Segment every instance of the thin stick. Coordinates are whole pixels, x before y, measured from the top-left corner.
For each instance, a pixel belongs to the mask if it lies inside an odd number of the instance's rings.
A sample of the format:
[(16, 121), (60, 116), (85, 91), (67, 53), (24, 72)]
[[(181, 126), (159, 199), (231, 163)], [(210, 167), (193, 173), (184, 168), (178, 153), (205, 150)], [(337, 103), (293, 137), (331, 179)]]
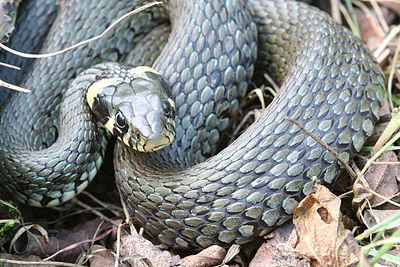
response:
[(273, 77), (269, 76), (266, 72), (264, 75), (264, 76), (266, 79), (272, 86), (276, 92), (279, 92), (280, 91), (280, 87), (277, 84), (272, 78)]
[[(391, 99), (392, 93), (392, 88), (396, 67), (398, 61), (398, 57), (400, 52), (400, 41), (397, 45), (393, 59), (392, 65), (391, 65), (389, 77), (388, 79), (387, 90), (389, 97), (389, 99)], [(393, 109), (393, 102), (391, 101), (389, 101), (392, 111)]]
[(355, 179), (357, 178), (357, 174), (354, 171), (342, 157), (333, 149), (329, 146), (323, 141), (318, 137), (309, 131), (299, 122), (290, 118), (284, 118), (288, 121), (294, 124), (302, 130), (308, 135), (312, 138), (322, 146), (334, 155), (338, 160), (345, 168), (348, 173)]
[(62, 54), (78, 47), (97, 40), (101, 38), (114, 28), (117, 24), (129, 17), (142, 11), (150, 7), (161, 4), (163, 2), (153, 2), (145, 5), (136, 9), (125, 14), (119, 18), (108, 27), (101, 34), (73, 45), (59, 51), (51, 53), (39, 54), (32, 54), (20, 52), (10, 48), (0, 43), (0, 48), (1, 48), (9, 52), (22, 57), (29, 58), (33, 58), (37, 59), (50, 57)]
[[(122, 210), (122, 208), (112, 204), (108, 203), (106, 203), (100, 200), (91, 194), (91, 193), (84, 191), (83, 190), (82, 194), (87, 196), (101, 206), (106, 209), (113, 213), (116, 216), (121, 216), (120, 210), (121, 212)], [(117, 210), (119, 211), (116, 211)]]
[(387, 34), (385, 38), (381, 43), (379, 47), (374, 51), (373, 56), (376, 58), (378, 58), (382, 52), (386, 49), (390, 41), (397, 37), (400, 32), (400, 25), (393, 27), (389, 33), (390, 34)]
[(53, 258), (59, 254), (69, 250), (73, 249), (78, 246), (85, 243), (92, 243), (94, 242), (102, 239), (108, 235), (114, 230), (112, 228), (108, 230), (101, 235), (95, 238), (84, 240), (78, 242), (68, 246), (58, 251), (52, 255), (44, 259), (44, 261), (47, 261)]
[(372, 165), (400, 165), (400, 162), (373, 162)]
[(21, 70), (21, 68), (17, 66), (1, 62), (0, 61), (0, 66), (2, 66), (13, 69), (17, 70)]
[(11, 84), (4, 81), (0, 79), (0, 86), (1, 86), (17, 91), (26, 93), (30, 93), (31, 91), (27, 89)]
[(376, 0), (370, 0), (370, 2), (378, 17), (380, 21), (380, 23), (383, 28), (385, 32), (387, 32), (389, 31), (389, 27), (385, 19), (385, 17), (382, 11), (382, 10), (379, 5), (378, 5)]
[(117, 267), (119, 266), (120, 248), (121, 244), (121, 231), (124, 224), (125, 223), (121, 223), (118, 225), (117, 232), (116, 249), (115, 259), (114, 266)]
[(116, 225), (114, 221), (106, 216), (102, 213), (97, 210), (89, 205), (83, 202), (78, 199), (75, 198), (71, 200), (71, 202), (90, 211), (97, 216), (106, 221), (114, 225)]

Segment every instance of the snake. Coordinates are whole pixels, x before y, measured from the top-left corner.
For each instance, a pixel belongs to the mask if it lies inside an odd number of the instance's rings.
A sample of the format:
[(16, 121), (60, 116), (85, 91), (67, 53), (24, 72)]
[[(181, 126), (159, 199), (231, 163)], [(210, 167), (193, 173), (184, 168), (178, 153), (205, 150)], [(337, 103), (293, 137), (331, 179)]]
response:
[[(244, 244), (267, 234), (289, 220), (300, 201), (313, 190), (314, 179), (330, 185), (342, 171), (342, 166), (334, 155), (287, 118), (297, 121), (334, 150), (347, 162), (361, 149), (367, 137), (372, 136), (383, 99), (384, 78), (381, 69), (364, 44), (347, 29), (333, 21), (327, 14), (304, 3), (287, 0), (201, 0), (197, 1), (165, 0), (162, 7), (142, 12), (130, 20), (121, 22), (107, 37), (59, 56), (36, 60), (20, 85), (34, 90), (31, 94), (14, 93), (1, 109), (0, 142), (0, 181), (19, 200), (29, 205), (44, 207), (62, 204), (83, 190), (94, 177), (102, 162), (109, 134), (114, 134), (118, 139), (114, 148), (114, 163), (116, 183), (134, 221), (143, 227), (146, 233), (167, 246), (180, 249), (203, 248), (212, 245)], [(113, 21), (144, 1), (89, 1), (83, 6), (80, 1), (66, 1), (43, 43), (42, 52), (54, 51), (100, 33)], [(279, 93), (252, 125), (227, 147), (220, 150), (218, 144), (228, 130), (252, 81), (253, 74), (268, 72), (280, 87)], [(139, 94), (138, 112), (146, 130), (142, 130), (126, 116), (136, 108), (125, 99), (134, 98), (132, 90)], [(141, 139), (152, 133), (157, 137), (147, 147)], [(147, 109), (153, 114), (149, 120), (141, 111)], [(125, 60), (124, 64), (100, 62)], [(145, 102), (151, 103), (152, 109), (143, 106)], [(95, 118), (89, 106), (94, 107)], [(130, 107), (123, 111), (122, 104)]]

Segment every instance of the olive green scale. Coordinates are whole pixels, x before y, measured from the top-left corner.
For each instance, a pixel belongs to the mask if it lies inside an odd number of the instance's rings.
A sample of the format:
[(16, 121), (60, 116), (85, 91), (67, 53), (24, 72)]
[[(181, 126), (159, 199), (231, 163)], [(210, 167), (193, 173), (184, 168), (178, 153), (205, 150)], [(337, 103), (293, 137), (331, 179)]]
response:
[[(381, 69), (362, 43), (346, 29), (338, 25), (326, 14), (305, 4), (292, 1), (272, 0), (203, 0), (197, 1), (169, 0), (164, 2), (171, 22), (171, 34), (163, 48), (164, 39), (156, 38), (168, 30), (163, 13), (159, 9), (142, 14), (147, 17), (159, 19), (138, 22), (135, 18), (116, 29), (109, 38), (49, 61), (36, 63), (23, 84), (37, 87), (38, 95), (27, 98), (18, 94), (2, 111), (0, 135), (0, 180), (22, 200), (29, 204), (39, 206), (62, 203), (80, 191), (99, 166), (105, 141), (91, 124), (89, 115), (83, 115), (84, 121), (78, 123), (73, 115), (62, 115), (63, 121), (84, 130), (76, 137), (71, 137), (75, 130), (68, 130), (69, 138), (75, 141), (85, 138), (84, 146), (76, 143), (50, 146), (56, 136), (63, 136), (58, 120), (60, 96), (75, 73), (104, 58), (120, 60), (132, 46), (137, 47), (127, 59), (142, 63), (154, 62), (153, 67), (169, 81), (176, 106), (176, 137), (171, 146), (154, 153), (147, 154), (134, 151), (118, 142), (115, 149), (116, 182), (131, 211), (132, 219), (145, 228), (145, 232), (168, 246), (184, 249), (206, 247), (215, 244), (228, 245), (234, 243), (243, 244), (262, 236), (289, 220), (293, 211), (303, 197), (312, 191), (312, 178), (316, 177), (324, 183), (332, 183), (342, 169), (336, 158), (314, 140), (284, 118), (295, 119), (337, 151), (344, 159), (349, 160), (360, 150), (366, 138), (372, 134), (382, 100), (378, 90), (385, 87)], [(280, 92), (257, 121), (229, 146), (214, 156), (223, 132), (230, 126), (230, 115), (238, 111), (240, 99), (245, 95), (253, 74), (268, 72), (281, 87)], [(61, 45), (83, 39), (92, 29), (112, 20), (105, 10), (112, 11), (114, 17), (133, 8), (129, 1), (100, 1), (89, 13), (72, 1), (68, 1), (61, 19), (57, 18), (45, 48), (53, 51), (50, 40), (59, 37)], [(34, 154), (37, 163), (27, 166), (20, 164), (31, 151), (49, 147)], [(74, 29), (82, 29), (77, 34), (68, 28), (72, 17), (78, 18)], [(84, 17), (99, 19), (96, 24), (83, 21)], [(83, 172), (78, 168), (87, 158), (89, 162)], [(70, 110), (80, 108), (68, 102), (64, 106)], [(88, 81), (96, 75), (89, 70), (87, 74)], [(78, 84), (89, 83), (81, 75)], [(57, 177), (66, 168), (73, 171)], [(22, 144), (23, 148), (15, 149), (14, 144)], [(42, 161), (39, 154), (45, 154), (47, 159)], [(22, 120), (15, 124), (15, 115)], [(40, 72), (47, 74), (38, 79)], [(59, 154), (46, 154), (50, 150)]]

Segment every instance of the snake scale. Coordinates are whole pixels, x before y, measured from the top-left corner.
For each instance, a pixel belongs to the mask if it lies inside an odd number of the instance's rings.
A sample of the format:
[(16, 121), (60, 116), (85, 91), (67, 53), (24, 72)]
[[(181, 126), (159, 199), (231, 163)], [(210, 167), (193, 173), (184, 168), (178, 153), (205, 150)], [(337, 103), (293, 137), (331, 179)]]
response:
[[(303, 3), (273, 0), (205, 0), (195, 1), (169, 0), (164, 2), (171, 21), (171, 33), (164, 48), (154, 34), (164, 32), (155, 26), (165, 22), (161, 9), (141, 13), (131, 22), (122, 22), (107, 38), (53, 58), (36, 60), (21, 85), (35, 90), (31, 95), (16, 94), (2, 107), (0, 132), (0, 181), (20, 200), (33, 206), (51, 206), (67, 201), (86, 187), (101, 163), (106, 141), (105, 133), (93, 121), (81, 93), (96, 79), (101, 70), (93, 67), (71, 83), (77, 90), (66, 90), (69, 80), (82, 70), (101, 61), (121, 61), (132, 47), (136, 47), (129, 59), (142, 64), (154, 59), (152, 66), (170, 85), (176, 108), (176, 137), (172, 145), (153, 153), (140, 153), (117, 141), (114, 158), (116, 183), (128, 204), (133, 219), (145, 228), (146, 232), (168, 246), (180, 248), (206, 247), (212, 244), (243, 244), (264, 235), (286, 222), (301, 199), (312, 190), (311, 178), (316, 177), (324, 183), (331, 183), (340, 172), (340, 165), (334, 156), (296, 126), (287, 121), (286, 117), (295, 119), (333, 148), (346, 160), (350, 160), (372, 133), (379, 114), (382, 98), (377, 89), (384, 88), (383, 72), (363, 44), (346, 29), (338, 25), (326, 14)], [(61, 13), (55, 21), (43, 46), (43, 51), (54, 51), (101, 32), (106, 25), (143, 1), (96, 1), (95, 5), (85, 8), (71, 0), (66, 2)], [(229, 146), (215, 155), (220, 137), (230, 124), (229, 115), (238, 111), (240, 99), (246, 94), (255, 66), (257, 72), (268, 71), (281, 86), (281, 91), (256, 122)]]

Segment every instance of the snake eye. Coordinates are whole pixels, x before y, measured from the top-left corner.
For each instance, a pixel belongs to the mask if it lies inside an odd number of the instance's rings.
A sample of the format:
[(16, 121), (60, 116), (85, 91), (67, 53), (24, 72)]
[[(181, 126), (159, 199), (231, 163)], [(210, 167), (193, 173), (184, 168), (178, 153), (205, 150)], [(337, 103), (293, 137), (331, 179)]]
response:
[(163, 100), (162, 103), (162, 107), (164, 111), (164, 114), (167, 116), (169, 116), (173, 110), (172, 111), (172, 107), (169, 101), (167, 100)]
[(119, 128), (124, 128), (126, 124), (126, 121), (124, 115), (120, 112), (118, 112), (116, 116), (116, 123)]

